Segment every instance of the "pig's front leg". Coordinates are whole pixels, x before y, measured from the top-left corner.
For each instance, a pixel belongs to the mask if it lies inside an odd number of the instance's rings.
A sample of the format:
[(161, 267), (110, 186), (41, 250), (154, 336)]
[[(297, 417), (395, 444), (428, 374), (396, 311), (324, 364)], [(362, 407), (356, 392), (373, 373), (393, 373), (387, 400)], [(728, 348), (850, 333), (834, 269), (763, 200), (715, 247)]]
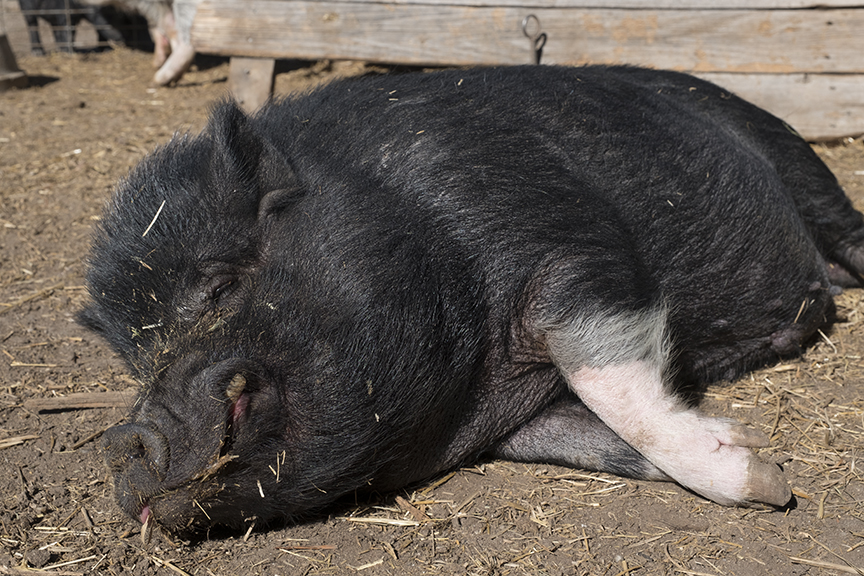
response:
[(709, 499), (724, 505), (745, 505), (760, 503), (782, 506), (791, 498), (790, 488), (779, 467), (760, 461), (750, 449), (767, 445), (767, 438), (761, 433), (729, 420), (709, 417), (685, 405), (670, 393), (664, 377), (669, 359), (665, 336), (666, 313), (660, 309), (650, 312), (611, 314), (579, 319), (551, 328), (546, 334), (549, 352), (570, 387), (590, 409), (617, 434), (678, 483)]

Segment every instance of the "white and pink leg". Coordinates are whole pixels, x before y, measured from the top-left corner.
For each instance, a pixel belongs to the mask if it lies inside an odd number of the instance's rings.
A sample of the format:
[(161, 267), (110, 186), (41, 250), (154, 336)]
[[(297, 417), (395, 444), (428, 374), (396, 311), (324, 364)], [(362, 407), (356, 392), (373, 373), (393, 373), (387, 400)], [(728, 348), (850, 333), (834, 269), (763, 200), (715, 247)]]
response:
[(680, 484), (707, 498), (724, 505), (743, 505), (763, 503), (779, 506), (786, 504), (791, 496), (790, 488), (780, 468), (760, 461), (750, 448), (766, 446), (768, 440), (763, 434), (730, 420), (706, 416), (696, 409), (687, 407), (671, 393), (665, 380), (669, 355), (666, 337), (666, 314), (664, 308), (641, 312), (588, 314), (564, 323), (542, 327), (550, 355), (572, 390), (605, 424), (656, 466)]

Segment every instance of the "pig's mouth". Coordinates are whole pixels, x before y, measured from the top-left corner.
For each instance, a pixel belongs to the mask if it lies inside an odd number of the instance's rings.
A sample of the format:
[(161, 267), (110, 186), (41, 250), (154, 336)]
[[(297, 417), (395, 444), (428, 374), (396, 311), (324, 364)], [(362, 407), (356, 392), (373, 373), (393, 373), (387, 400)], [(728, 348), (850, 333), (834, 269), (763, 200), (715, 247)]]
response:
[(179, 487), (162, 491), (149, 497), (139, 498), (135, 508), (127, 511), (133, 518), (137, 518), (144, 527), (142, 532), (155, 525), (170, 532), (183, 533), (195, 531), (198, 526), (223, 520), (222, 513), (217, 514), (212, 507), (224, 487), (222, 483), (216, 481), (214, 477), (228, 464), (235, 459), (236, 455), (226, 454), (217, 458), (207, 469)]
[[(232, 464), (238, 457), (236, 450), (238, 437), (247, 421), (252, 395), (243, 374), (234, 371), (227, 385), (222, 379), (221, 404), (209, 416), (221, 419), (222, 436), (213, 438), (207, 450), (200, 455), (205, 458), (197, 464), (180, 456), (185, 450), (174, 452), (166, 437), (153, 423), (146, 420), (112, 428), (103, 435), (102, 447), (105, 452), (105, 460), (114, 477), (115, 495), (121, 508), (144, 525), (153, 526), (157, 524), (164, 529), (184, 532), (199, 524), (231, 522), (236, 511), (222, 499), (226, 490), (233, 493), (236, 484), (225, 482), (226, 476), (238, 471), (236, 463)], [(182, 458), (172, 463), (172, 458)], [(216, 390), (213, 398), (218, 399)]]
[(149, 520), (151, 515), (150, 508), (149, 504), (145, 502), (139, 516), (139, 519), (142, 524), (146, 524)]
[(208, 520), (213, 521), (202, 504), (219, 492), (212, 480), (220, 471), (224, 473), (223, 468), (239, 456), (231, 452), (239, 427), (247, 411), (250, 399), (249, 393), (245, 391), (246, 380), (244, 376), (238, 373), (231, 380), (225, 393), (230, 403), (225, 423), (224, 434), (219, 446), (218, 454), (213, 462), (202, 471), (187, 481), (178, 490), (169, 490), (141, 500), (137, 517), (143, 526), (149, 522), (175, 530), (179, 528), (170, 520), (166, 519), (163, 512), (167, 511), (170, 516), (177, 512), (176, 506), (184, 507), (191, 511), (189, 523), (180, 529), (189, 529), (201, 514)]
[(223, 464), (219, 464), (223, 459), (230, 454), (240, 424), (247, 411), (249, 403), (249, 394), (245, 391), (246, 379), (242, 374), (237, 373), (231, 380), (226, 390), (226, 396), (231, 403), (228, 411), (223, 438), (220, 444), (219, 457), (216, 462), (205, 471), (205, 477), (212, 476), (216, 470), (210, 471), (213, 467), (218, 465), (219, 469)]

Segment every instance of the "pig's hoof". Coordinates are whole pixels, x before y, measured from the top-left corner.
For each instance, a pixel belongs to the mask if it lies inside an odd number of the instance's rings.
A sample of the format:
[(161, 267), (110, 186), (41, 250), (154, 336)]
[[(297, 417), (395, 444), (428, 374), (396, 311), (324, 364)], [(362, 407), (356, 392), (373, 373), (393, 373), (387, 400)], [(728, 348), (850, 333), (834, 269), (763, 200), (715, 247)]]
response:
[(185, 71), (166, 70), (164, 66), (154, 75), (151, 83), (155, 86), (166, 86), (179, 79)]
[(763, 463), (751, 450), (768, 445), (769, 439), (765, 434), (732, 420), (706, 417), (694, 411), (673, 413), (672, 418), (657, 427), (670, 432), (655, 435), (653, 444), (638, 447), (646, 457), (680, 484), (717, 503), (729, 506), (757, 506), (761, 504), (783, 506), (791, 499), (791, 489), (779, 466)]
[(783, 506), (789, 502), (792, 496), (791, 489), (784, 475), (778, 465), (765, 463), (754, 457), (749, 464), (747, 471), (747, 481), (745, 501), (740, 504), (745, 506), (755, 504), (768, 504), (779, 507)]
[[(791, 498), (791, 490), (783, 472), (777, 465), (764, 463), (753, 454), (748, 451), (744, 486), (741, 495), (741, 499), (733, 503), (745, 506), (756, 504), (769, 504), (775, 506), (784, 506)], [(712, 431), (722, 444), (744, 448), (757, 448), (769, 446), (770, 440), (767, 435), (755, 429), (737, 422), (720, 419), (714, 421), (724, 425)]]

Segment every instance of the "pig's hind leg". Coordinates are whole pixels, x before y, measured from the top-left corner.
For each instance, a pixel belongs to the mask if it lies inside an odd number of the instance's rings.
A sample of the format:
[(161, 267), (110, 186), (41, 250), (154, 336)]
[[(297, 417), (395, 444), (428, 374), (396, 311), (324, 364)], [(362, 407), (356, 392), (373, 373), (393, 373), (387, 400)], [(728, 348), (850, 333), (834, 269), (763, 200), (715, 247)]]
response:
[(791, 491), (779, 467), (761, 462), (750, 448), (765, 446), (768, 440), (763, 434), (730, 420), (709, 417), (688, 406), (673, 394), (668, 380), (669, 348), (667, 337), (667, 312), (662, 306), (611, 312), (586, 307), (570, 312), (566, 319), (538, 325), (550, 356), (574, 393), (614, 432), (675, 481), (699, 494), (720, 504), (741, 505), (764, 503), (781, 506), (789, 502)]
[(503, 440), (489, 452), (490, 456), (514, 461), (551, 463), (575, 468), (607, 472), (622, 476), (646, 480), (667, 480), (671, 479), (631, 446), (625, 442), (574, 396), (567, 394)]

